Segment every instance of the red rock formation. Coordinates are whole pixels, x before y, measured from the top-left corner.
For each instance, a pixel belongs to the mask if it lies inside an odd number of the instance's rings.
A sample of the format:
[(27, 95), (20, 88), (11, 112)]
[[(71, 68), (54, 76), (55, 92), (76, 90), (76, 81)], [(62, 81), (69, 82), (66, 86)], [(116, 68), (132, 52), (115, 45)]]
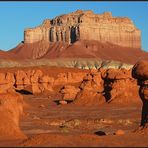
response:
[(47, 90), (48, 91), (52, 91), (52, 87), (54, 82), (54, 78), (52, 77), (47, 76), (49, 75), (43, 75), (43, 72), (40, 70), (33, 70), (35, 69), (31, 70), (25, 71), (20, 70), (15, 73), (16, 80), (16, 84), (15, 84), (17, 89), (22, 90), (20, 89), (24, 89), (28, 86), (31, 86), (32, 88), (32, 93), (41, 93)]
[(52, 77), (47, 76), (49, 75), (43, 75), (39, 80), (39, 84), (41, 88), (42, 86), (42, 91), (46, 90), (49, 91), (53, 91), (54, 78)]
[(76, 83), (81, 82), (86, 74), (81, 72), (77, 73), (72, 72), (74, 73), (68, 72), (66, 73), (59, 73), (57, 76), (57, 77), (54, 82), (54, 85), (58, 85), (63, 84), (63, 85), (69, 83)]
[(15, 81), (13, 73), (12, 73), (6, 72), (8, 73), (0, 73), (0, 93), (4, 93), (13, 91), (14, 90), (13, 87), (14, 83), (15, 85)]
[(43, 92), (43, 88), (41, 86), (39, 82), (40, 78), (43, 76), (43, 72), (40, 70), (36, 70), (31, 77), (31, 79), (32, 89), (33, 93), (39, 93)]
[(138, 85), (140, 85), (139, 94), (143, 103), (142, 112), (141, 123), (140, 132), (142, 129), (142, 133), (144, 131), (148, 132), (148, 61), (140, 61), (136, 63), (132, 70), (132, 73), (133, 77), (138, 79)]
[(80, 90), (81, 89), (74, 87), (76, 86), (67, 85), (63, 87), (60, 91), (60, 92), (63, 96), (62, 99), (65, 100), (74, 100), (77, 94)]
[(104, 89), (103, 86), (103, 81), (101, 77), (101, 73), (96, 73), (94, 74), (90, 73), (92, 74), (88, 74), (83, 80), (80, 86), (81, 91), (79, 92), (78, 93), (74, 101), (74, 104), (78, 105), (89, 106), (97, 106), (105, 102), (105, 98), (102, 93)]
[(136, 63), (132, 70), (133, 77), (138, 79), (139, 82), (138, 83), (140, 86), (140, 95), (142, 100), (147, 100), (148, 98), (148, 61), (140, 61)]
[(148, 78), (148, 61), (144, 60), (141, 60), (135, 64), (133, 68), (133, 77), (138, 78), (136, 79), (147, 80)]
[[(106, 101), (114, 102), (119, 103), (138, 102), (139, 100), (137, 81), (131, 77), (131, 70), (119, 69), (109, 69), (89, 70), (80, 71), (82, 70), (71, 70), (73, 69), (58, 71), (58, 72), (54, 69), (48, 71), (48, 69), (34, 68), (26, 68), (28, 69), (23, 69), (16, 71), (7, 72), (5, 71), (0, 73), (0, 81), (1, 93), (7, 92), (14, 91), (14, 89), (23, 90), (21, 89), (26, 89), (31, 86), (33, 94), (48, 92), (55, 91), (58, 93), (61, 88), (64, 87), (61, 91), (64, 100), (69, 99), (75, 100), (75, 102), (80, 102), (80, 104), (93, 104), (98, 104), (105, 101), (104, 95), (106, 97)], [(146, 95), (147, 95), (147, 90), (148, 89), (144, 88), (140, 90)], [(148, 85), (146, 80), (142, 82), (144, 85)], [(79, 86), (80, 90), (79, 92), (78, 86)], [(88, 103), (92, 101), (94, 103)]]
[(1, 118), (0, 125), (0, 139), (13, 139), (26, 138), (26, 137), (22, 132), (20, 129), (19, 124), (19, 120), (21, 113), (22, 115), (23, 109), (23, 98), (20, 94), (12, 92), (10, 93), (4, 93), (0, 94), (0, 120)]
[(144, 80), (146, 81), (143, 81), (143, 87), (141, 89), (141, 94), (145, 95), (144, 96), (144, 99), (147, 100), (148, 100), (148, 80)]
[(24, 89), (26, 86), (31, 85), (30, 78), (27, 74), (27, 73), (22, 70), (18, 70), (15, 74), (16, 80), (16, 87), (19, 89)]
[(119, 70), (113, 69), (107, 69), (104, 76), (105, 82), (105, 87), (106, 97), (108, 101), (109, 102), (124, 103), (139, 102), (139, 91), (138, 93), (139, 87), (137, 86), (137, 82), (136, 80), (132, 78), (130, 70), (123, 69)]

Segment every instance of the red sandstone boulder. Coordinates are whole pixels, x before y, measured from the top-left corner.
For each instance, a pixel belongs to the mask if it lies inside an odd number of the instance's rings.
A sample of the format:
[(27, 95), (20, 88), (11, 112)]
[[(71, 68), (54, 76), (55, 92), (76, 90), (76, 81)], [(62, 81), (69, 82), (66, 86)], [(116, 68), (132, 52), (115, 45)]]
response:
[(7, 72), (5, 76), (5, 78), (8, 84), (9, 83), (13, 85), (15, 82), (14, 74), (9, 72)]
[(60, 100), (59, 103), (59, 104), (64, 105), (68, 104), (66, 103), (68, 102), (64, 100)]
[(47, 76), (49, 75), (42, 75), (44, 76), (40, 77), (39, 82), (42, 83), (51, 83), (53, 86), (54, 80), (54, 78), (52, 77)]
[(38, 94), (43, 92), (43, 88), (41, 87), (39, 83), (32, 83), (32, 93), (34, 94)]
[(126, 133), (122, 130), (117, 130), (115, 133), (115, 135), (124, 135)]
[(148, 97), (148, 61), (144, 61), (142, 60), (138, 62), (134, 65), (134, 66), (132, 70), (132, 74), (134, 78), (138, 79), (139, 84), (138, 82), (139, 86), (140, 84), (140, 89), (139, 93), (140, 91), (140, 96), (144, 96), (140, 99), (144, 100), (145, 98), (147, 101)]
[(20, 94), (16, 93), (12, 92), (14, 93), (4, 93), (0, 95), (0, 120), (1, 118), (0, 125), (0, 139), (11, 139), (26, 138), (26, 137), (22, 132), (20, 129), (19, 124), (19, 120), (21, 113), (22, 115), (23, 109), (23, 98)]
[(141, 90), (140, 93), (144, 96), (143, 100), (144, 99), (148, 100), (148, 80), (146, 80), (142, 82)]
[(76, 83), (81, 82), (86, 74), (87, 73), (77, 72), (78, 73), (74, 72), (68, 72), (67, 75), (67, 82), (70, 83)]
[(79, 73), (70, 72), (66, 73), (59, 73), (57, 77), (54, 82), (54, 85), (61, 85), (61, 84), (65, 85), (69, 83), (77, 83), (81, 82), (86, 74), (84, 73), (79, 72), (81, 73)]
[(95, 90), (97, 92), (102, 92), (104, 89), (103, 84), (104, 86), (104, 82), (102, 78), (101, 79), (101, 74), (100, 73), (97, 73), (93, 74), (87, 74), (84, 78), (83, 82), (81, 83), (80, 88), (84, 90), (84, 89), (87, 90)]
[(53, 91), (54, 78), (52, 77), (47, 76), (49, 75), (44, 75), (39, 79), (39, 83), (40, 87), (42, 87), (43, 92), (45, 90), (49, 91)]
[(98, 93), (94, 91), (83, 90), (79, 92), (76, 97), (74, 101), (74, 104), (78, 105), (87, 106), (97, 106), (106, 102), (105, 97), (100, 93)]
[(131, 75), (131, 70), (121, 69), (107, 69), (104, 76), (105, 82), (105, 91), (106, 95), (104, 96), (108, 97), (105, 99), (109, 101), (107, 102), (122, 103), (138, 102), (140, 101), (139, 94), (139, 86), (137, 86), (137, 80), (133, 79)]
[(14, 87), (15, 81), (13, 73), (12, 73), (6, 72), (8, 73), (0, 73), (0, 93), (3, 93), (10, 92), (14, 91)]
[(5, 78), (5, 73), (0, 73), (0, 84), (6, 84), (7, 82)]
[(74, 100), (77, 94), (80, 90), (81, 89), (74, 87), (76, 86), (69, 85), (67, 85), (63, 87), (60, 91), (61, 94), (62, 92), (63, 98), (61, 99), (66, 100)]
[(33, 94), (37, 94), (43, 92), (44, 89), (42, 88), (39, 82), (40, 78), (43, 76), (43, 72), (40, 70), (36, 70), (31, 77), (32, 90)]
[(43, 76), (43, 72), (40, 70), (36, 70), (31, 77), (31, 83), (38, 83), (40, 78)]
[(55, 79), (54, 85), (56, 85), (67, 84), (67, 74), (65, 73), (60, 73), (56, 76), (58, 77)]
[(109, 101), (109, 102), (113, 101), (112, 102), (124, 103), (139, 102), (140, 100), (139, 95), (139, 91), (138, 93), (139, 87), (137, 86), (137, 82), (134, 80), (126, 79), (122, 79), (120, 80), (115, 80), (112, 84), (111, 82), (110, 89), (111, 87), (110, 93), (111, 97)]
[(74, 104), (86, 106), (97, 106), (101, 104), (106, 102), (105, 98), (102, 93), (103, 89), (103, 81), (101, 77), (100, 73), (96, 73), (98, 74), (93, 75), (95, 74), (87, 74), (87, 76), (85, 76), (83, 81), (82, 82), (80, 86), (81, 91), (78, 93), (74, 101)]
[(30, 78), (30, 76), (29, 78), (25, 71), (21, 70), (20, 70), (15, 73), (16, 83), (16, 87), (19, 89), (24, 89), (24, 87), (28, 86), (26, 85), (31, 85)]
[(132, 78), (131, 71), (130, 70), (122, 69), (111, 69), (113, 68), (106, 70), (105, 74), (105, 78), (107, 79), (114, 80), (123, 79)]
[(142, 80), (147, 80), (148, 78), (148, 61), (140, 60), (142, 61), (137, 62), (134, 66), (132, 70), (132, 74), (134, 78)]

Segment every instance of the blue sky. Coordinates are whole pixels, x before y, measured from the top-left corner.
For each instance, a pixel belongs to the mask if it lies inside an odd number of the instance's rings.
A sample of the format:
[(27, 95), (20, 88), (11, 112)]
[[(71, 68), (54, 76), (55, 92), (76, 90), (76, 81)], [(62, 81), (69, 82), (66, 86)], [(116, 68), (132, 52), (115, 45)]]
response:
[(147, 51), (148, 51), (148, 2), (133, 2), (116, 2), (118, 1), (112, 2), (114, 1), (108, 2), (95, 2), (91, 1), (87, 2), (72, 2), (68, 1), (56, 2), (44, 2), (10, 2), (6, 1), (8, 2), (0, 2), (0, 49), (6, 50), (10, 49), (14, 47), (23, 40), (23, 33), (24, 29), (30, 27), (34, 27), (41, 24), (44, 19), (49, 18), (49, 19), (53, 18), (58, 15), (64, 14), (75, 11), (79, 9), (88, 10), (92, 10), (96, 13), (101, 13), (105, 11), (111, 11), (114, 17), (115, 16), (126, 16), (132, 19), (135, 24), (142, 32), (142, 48)]

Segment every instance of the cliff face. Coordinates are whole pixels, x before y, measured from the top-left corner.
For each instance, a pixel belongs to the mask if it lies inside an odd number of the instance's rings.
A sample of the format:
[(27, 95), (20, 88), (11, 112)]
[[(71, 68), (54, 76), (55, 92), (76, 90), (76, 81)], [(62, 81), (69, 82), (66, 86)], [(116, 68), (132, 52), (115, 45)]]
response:
[(106, 12), (102, 14), (95, 14), (91, 11), (90, 10), (86, 11), (78, 10), (77, 11), (69, 14), (59, 16), (51, 20), (44, 20), (44, 22), (40, 26), (30, 29), (26, 29), (24, 32), (24, 42), (27, 43), (33, 43), (44, 40), (44, 41), (51, 42), (66, 42), (70, 44), (73, 43), (78, 40), (95, 40), (103, 42), (108, 42), (122, 46), (126, 47), (137, 48), (141, 48), (141, 31), (135, 27), (133, 23), (129, 18), (125, 17), (124, 18), (118, 17), (113, 17), (111, 13), (110, 12)]

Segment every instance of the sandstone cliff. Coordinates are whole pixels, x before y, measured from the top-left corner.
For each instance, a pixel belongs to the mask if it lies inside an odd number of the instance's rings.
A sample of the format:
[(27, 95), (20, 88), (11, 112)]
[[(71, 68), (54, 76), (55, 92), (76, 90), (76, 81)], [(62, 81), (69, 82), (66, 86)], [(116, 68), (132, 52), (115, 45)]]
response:
[(86, 11), (78, 10), (77, 11), (67, 14), (55, 17), (54, 19), (50, 20), (48, 19), (43, 21), (42, 25), (39, 26), (31, 29), (26, 29), (24, 32), (24, 42), (27, 43), (33, 43), (44, 40), (44, 41), (51, 42), (66, 42), (70, 44), (73, 43), (78, 40), (95, 40), (103, 42), (108, 42), (122, 46), (136, 48), (141, 48), (141, 31), (135, 27), (134, 23), (128, 18), (126, 17), (113, 17), (111, 13), (112, 12), (106, 12), (102, 14), (95, 14), (90, 10)]

